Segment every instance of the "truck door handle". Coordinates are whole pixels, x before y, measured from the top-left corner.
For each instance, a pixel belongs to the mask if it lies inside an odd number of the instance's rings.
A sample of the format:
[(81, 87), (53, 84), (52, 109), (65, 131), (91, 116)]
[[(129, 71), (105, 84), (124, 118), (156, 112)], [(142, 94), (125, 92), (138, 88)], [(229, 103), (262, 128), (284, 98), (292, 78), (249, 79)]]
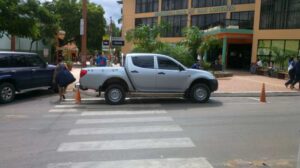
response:
[(134, 70), (132, 71), (130, 72), (132, 73), (140, 73), (138, 71)]
[(36, 70), (37, 69), (32, 69), (32, 72), (35, 72)]
[(12, 73), (16, 73), (16, 70), (11, 70)]
[(160, 72), (157, 74), (161, 75), (165, 75), (165, 73), (164, 72)]

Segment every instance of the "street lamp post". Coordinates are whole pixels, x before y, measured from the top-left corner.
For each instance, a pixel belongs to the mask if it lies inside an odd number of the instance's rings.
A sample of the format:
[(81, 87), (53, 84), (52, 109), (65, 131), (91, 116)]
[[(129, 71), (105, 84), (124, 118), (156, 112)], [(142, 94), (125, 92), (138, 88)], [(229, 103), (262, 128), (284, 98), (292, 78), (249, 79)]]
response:
[(82, 5), (82, 13), (83, 21), (83, 25), (82, 30), (83, 28), (82, 36), (81, 53), (82, 68), (83, 67), (87, 66), (86, 65), (86, 61), (87, 49), (87, 0), (83, 0), (82, 3), (83, 7)]

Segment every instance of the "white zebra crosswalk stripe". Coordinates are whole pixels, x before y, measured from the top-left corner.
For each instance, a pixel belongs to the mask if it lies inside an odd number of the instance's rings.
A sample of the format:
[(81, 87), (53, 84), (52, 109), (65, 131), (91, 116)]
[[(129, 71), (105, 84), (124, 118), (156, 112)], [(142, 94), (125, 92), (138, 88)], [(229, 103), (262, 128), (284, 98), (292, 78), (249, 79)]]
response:
[(130, 127), (126, 127), (108, 128), (89, 128), (73, 129), (70, 131), (68, 135), (88, 135), (107, 134), (123, 134), (144, 133), (163, 132), (179, 132), (184, 130), (179, 126), (175, 125), (164, 125), (160, 126), (154, 125), (156, 126), (148, 126)]
[(54, 108), (73, 108), (84, 107), (86, 107), (81, 105), (75, 104), (62, 104), (58, 105), (55, 105)]
[(155, 159), (137, 160), (133, 160), (113, 161), (91, 162), (74, 162), (66, 163), (50, 164), (46, 167), (49, 168), (213, 168), (213, 166), (204, 158), (170, 158), (166, 159)]
[(83, 116), (108, 116), (112, 115), (110, 116), (117, 115), (135, 115), (152, 114), (164, 114), (168, 113), (164, 110), (141, 110), (137, 111), (88, 111), (90, 112), (85, 111), (82, 113), (80, 114)]
[(79, 112), (79, 110), (77, 109), (52, 109), (48, 111), (51, 113), (60, 113), (71, 112), (69, 113), (75, 112)]
[(92, 151), (109, 150), (120, 150), (141, 149), (152, 149), (173, 148), (182, 148), (195, 147), (195, 146), (191, 139), (186, 137), (182, 138), (171, 138), (149, 139), (142, 139), (126, 140), (122, 140), (100, 141), (96, 141), (78, 142), (62, 143), (57, 150), (59, 152)]
[(77, 120), (76, 124), (93, 124), (110, 123), (131, 123), (148, 122), (153, 122), (168, 121), (172, 121), (174, 120), (170, 117), (137, 117), (135, 118), (117, 118), (99, 119), (81, 119)]

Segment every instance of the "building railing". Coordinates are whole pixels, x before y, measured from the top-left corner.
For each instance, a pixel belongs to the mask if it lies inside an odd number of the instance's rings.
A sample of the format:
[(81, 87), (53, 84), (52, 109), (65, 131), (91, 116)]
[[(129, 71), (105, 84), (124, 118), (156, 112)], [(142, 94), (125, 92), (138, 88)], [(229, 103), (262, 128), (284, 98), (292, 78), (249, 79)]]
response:
[(201, 29), (205, 29), (204, 30), (219, 26), (222, 28), (239, 29), (248, 29), (252, 30), (253, 28), (253, 21), (245, 20), (226, 19), (225, 20), (212, 23), (208, 25), (201, 27)]

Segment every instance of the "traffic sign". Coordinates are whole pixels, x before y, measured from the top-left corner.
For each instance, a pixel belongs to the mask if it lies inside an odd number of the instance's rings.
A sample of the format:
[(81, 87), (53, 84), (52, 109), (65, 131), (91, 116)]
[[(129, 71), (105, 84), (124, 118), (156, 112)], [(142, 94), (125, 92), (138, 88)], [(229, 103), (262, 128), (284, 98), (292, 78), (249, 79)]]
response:
[(103, 46), (109, 46), (109, 40), (103, 40), (102, 44), (103, 42)]

